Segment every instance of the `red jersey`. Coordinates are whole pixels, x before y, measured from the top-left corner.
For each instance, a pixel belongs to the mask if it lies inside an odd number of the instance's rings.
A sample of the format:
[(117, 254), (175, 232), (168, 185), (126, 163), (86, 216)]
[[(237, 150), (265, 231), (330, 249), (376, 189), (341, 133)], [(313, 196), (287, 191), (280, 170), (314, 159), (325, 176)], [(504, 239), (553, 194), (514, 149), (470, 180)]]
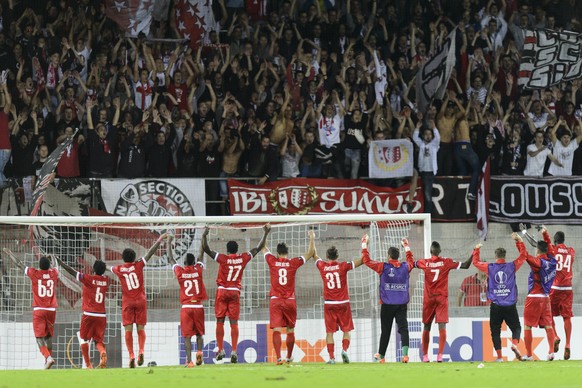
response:
[(271, 286), (269, 296), (272, 298), (295, 299), (295, 282), (296, 272), (305, 262), (304, 257), (294, 258), (290, 259), (277, 257), (270, 253), (265, 253), (265, 259), (269, 267)]
[(204, 265), (201, 261), (194, 265), (181, 267), (181, 266), (176, 264), (172, 267), (180, 286), (180, 303), (183, 305), (198, 304), (202, 301), (207, 299), (207, 296), (203, 279), (203, 271)]
[(241, 281), (244, 269), (248, 263), (253, 258), (249, 251), (241, 254), (229, 254), (227, 255), (218, 253), (214, 259), (219, 265), (218, 273), (216, 282), (219, 288), (230, 290), (241, 290)]
[(125, 263), (121, 265), (115, 266), (112, 268), (112, 272), (116, 274), (120, 280), (122, 291), (122, 303), (125, 301), (145, 301), (146, 299), (144, 284), (143, 268), (145, 267), (145, 262), (143, 258), (140, 259), (132, 263)]
[(33, 301), (32, 305), (34, 310), (47, 310), (54, 311), (58, 308), (55, 290), (55, 286), (58, 279), (58, 270), (55, 268), (51, 268), (47, 270), (40, 270), (30, 267), (26, 267), (24, 271), (26, 275), (30, 278), (32, 283)]
[[(183, 83), (179, 85), (172, 81), (168, 87), (168, 92), (173, 96), (174, 96), (178, 103), (179, 110), (188, 110), (188, 89), (187, 84)], [(173, 109), (174, 105), (173, 102), (169, 99), (168, 107)]]
[(556, 277), (555, 277), (552, 285), (552, 289), (563, 290), (572, 290), (572, 284), (573, 274), (572, 269), (575, 256), (575, 251), (572, 247), (568, 247), (564, 244), (560, 244), (554, 245), (548, 233), (544, 231), (543, 236), (544, 240), (548, 243), (549, 249), (549, 253), (554, 256), (557, 262), (556, 269)]
[(459, 269), (462, 263), (453, 260), (449, 258), (444, 258), (436, 256), (433, 256), (429, 259), (422, 259), (415, 262), (416, 267), (423, 270), (425, 275), (424, 282), (424, 299), (439, 295), (448, 297), (448, 275), (451, 270)]
[(352, 262), (325, 261), (321, 259), (317, 259), (316, 265), (320, 272), (320, 274), (324, 284), (323, 295), (324, 293), (324, 303), (329, 304), (344, 303), (349, 302), (349, 297), (347, 279), (347, 272), (354, 269), (354, 263)]
[(82, 308), (85, 313), (95, 313), (88, 315), (104, 316), (106, 312), (105, 307), (105, 298), (109, 285), (109, 280), (106, 276), (100, 275), (82, 274), (84, 273), (77, 272), (76, 279), (83, 284), (83, 295)]

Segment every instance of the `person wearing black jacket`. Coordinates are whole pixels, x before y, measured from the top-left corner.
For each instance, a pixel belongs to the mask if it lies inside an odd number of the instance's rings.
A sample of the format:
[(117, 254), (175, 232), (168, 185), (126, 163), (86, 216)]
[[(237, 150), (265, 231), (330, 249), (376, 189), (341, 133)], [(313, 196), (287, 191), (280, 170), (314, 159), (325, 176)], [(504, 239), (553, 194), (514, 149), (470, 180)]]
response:
[[(208, 177), (215, 178), (219, 177), (222, 169), (221, 163), (222, 157), (218, 150), (217, 143), (210, 132), (203, 132), (200, 136), (200, 141), (197, 150), (196, 176), (201, 177)], [(220, 212), (218, 204), (215, 202), (219, 200), (219, 181), (214, 179), (206, 180), (206, 200), (207, 198), (206, 211), (206, 215), (219, 215), (227, 213), (225, 212)]]
[(89, 158), (87, 177), (102, 178), (108, 178), (113, 177), (116, 165), (117, 165), (116, 155), (114, 148), (117, 142), (117, 133), (118, 135), (117, 125), (120, 113), (120, 109), (119, 98), (114, 99), (115, 113), (113, 120), (113, 124), (108, 130), (104, 123), (100, 122), (94, 127), (91, 111), (95, 104), (94, 100), (88, 99), (87, 104), (87, 123), (88, 127), (86, 144)]
[(139, 126), (132, 128), (128, 127), (128, 137), (121, 142), (120, 155), (118, 167), (118, 177), (127, 178), (141, 178), (145, 176), (147, 158), (147, 154), (152, 142), (150, 136), (147, 136), (141, 126)]
[(268, 136), (263, 136), (258, 146), (252, 144), (249, 154), (248, 171), (249, 176), (258, 178), (257, 183), (261, 185), (268, 181), (274, 181), (277, 179), (279, 171), (279, 159), (276, 147), (270, 145), (270, 140)]
[(161, 130), (161, 122), (158, 111), (154, 108), (153, 112), (154, 122), (150, 129), (150, 135), (153, 134), (154, 140), (153, 144), (150, 148), (148, 154), (147, 176), (152, 177), (168, 177), (172, 160), (172, 152), (171, 147), (176, 133), (172, 121), (171, 114), (168, 110), (163, 113), (166, 123), (164, 124), (165, 132)]
[(194, 132), (192, 136), (186, 132), (177, 150), (177, 177), (195, 177), (196, 162), (198, 157), (198, 149), (200, 142), (198, 133)]
[(12, 175), (15, 177), (35, 176), (35, 170), (33, 166), (34, 158), (34, 153), (37, 145), (38, 133), (38, 127), (36, 119), (36, 112), (32, 111), (30, 115), (34, 124), (34, 134), (30, 139), (26, 131), (20, 131), (20, 124), (26, 121), (28, 115), (24, 111), (19, 115), (14, 124), (10, 138), (12, 149)]

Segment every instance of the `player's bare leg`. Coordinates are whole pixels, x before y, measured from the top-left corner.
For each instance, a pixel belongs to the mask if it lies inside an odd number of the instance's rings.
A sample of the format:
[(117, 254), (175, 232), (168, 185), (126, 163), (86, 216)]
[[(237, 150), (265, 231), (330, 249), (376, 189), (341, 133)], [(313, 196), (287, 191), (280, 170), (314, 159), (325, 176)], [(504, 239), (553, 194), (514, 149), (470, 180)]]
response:
[(564, 360), (569, 360), (570, 358), (570, 345), (572, 329), (572, 322), (570, 317), (566, 318), (564, 318), (564, 326), (566, 341), (564, 355)]
[(446, 323), (438, 323), (439, 331), (439, 345), (437, 358), (437, 362), (442, 362), (443, 360), (443, 354), (446, 343), (447, 334), (446, 329)]
[(286, 362), (289, 363), (293, 361), (292, 353), (294, 348), (295, 343), (295, 339), (294, 328), (291, 328), (287, 327), (286, 334), (286, 343), (287, 353)]
[(223, 317), (221, 318), (217, 318), (216, 332), (216, 336), (218, 351), (216, 356), (216, 360), (218, 361), (222, 361), (225, 356), (224, 347), (224, 328), (225, 318)]
[(102, 342), (98, 342), (97, 341), (96, 346), (100, 354), (100, 364), (99, 362), (98, 368), (102, 368), (103, 369), (107, 367), (107, 356), (106, 349), (103, 343)]
[(134, 350), (133, 345), (133, 324), (129, 324), (131, 325), (126, 325), (124, 326), (125, 334), (125, 340), (127, 349), (129, 353), (130, 362), (129, 363), (129, 368), (135, 368), (136, 366)]
[(187, 360), (186, 361), (186, 365), (184, 365), (188, 368), (190, 368), (194, 367), (194, 364), (191, 357), (192, 347), (191, 337), (185, 337), (184, 339), (185, 351)]
[(330, 360), (326, 363), (331, 364), (335, 364), (334, 345), (333, 333), (326, 333), (326, 343), (329, 356)]
[(548, 349), (550, 349), (550, 351), (547, 356), (547, 360), (549, 361), (553, 361), (554, 360), (554, 356), (553, 347), (555, 337), (554, 330), (551, 326), (545, 326), (546, 333), (548, 344)]
[(202, 365), (203, 361), (203, 355), (202, 350), (204, 346), (204, 340), (202, 335), (197, 334), (196, 338), (197, 344), (196, 363), (197, 367), (198, 366)]
[(343, 363), (347, 363), (346, 364), (350, 362), (347, 351), (349, 349), (351, 337), (349, 332), (343, 332), (342, 345), (342, 350), (341, 354)]
[(430, 362), (428, 352), (430, 337), (431, 323), (427, 324), (424, 324), (422, 335), (422, 345), (423, 357), (422, 362)]
[(138, 361), (138, 366), (142, 366), (144, 362), (144, 351), (146, 339), (145, 325), (137, 325), (138, 343), (139, 348)]
[(272, 341), (276, 356), (276, 365), (280, 365), (284, 364), (284, 361), (281, 356), (281, 348), (282, 344), (281, 335), (282, 327), (275, 327), (277, 328), (273, 328), (272, 339)]
[(238, 342), (239, 334), (238, 320), (230, 319), (231, 339), (232, 344), (231, 359), (231, 363), (234, 363), (233, 364), (238, 362), (237, 347)]

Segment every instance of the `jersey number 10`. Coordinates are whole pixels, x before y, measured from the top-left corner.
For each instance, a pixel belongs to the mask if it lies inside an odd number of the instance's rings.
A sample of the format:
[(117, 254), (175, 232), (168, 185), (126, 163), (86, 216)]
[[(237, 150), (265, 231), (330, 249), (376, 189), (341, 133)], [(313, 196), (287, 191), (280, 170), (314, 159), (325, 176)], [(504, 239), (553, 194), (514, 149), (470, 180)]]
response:
[(128, 290), (132, 290), (137, 289), (140, 287), (140, 283), (137, 274), (134, 272), (130, 272), (130, 273), (126, 274), (128, 273), (122, 274), (125, 279), (127, 287)]

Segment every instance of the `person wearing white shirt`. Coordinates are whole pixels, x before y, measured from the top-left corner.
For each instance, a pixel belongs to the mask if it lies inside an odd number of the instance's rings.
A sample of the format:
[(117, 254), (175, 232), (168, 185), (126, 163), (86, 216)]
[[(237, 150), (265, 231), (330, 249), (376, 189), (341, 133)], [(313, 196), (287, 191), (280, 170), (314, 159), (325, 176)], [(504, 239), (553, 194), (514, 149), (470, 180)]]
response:
[[(561, 165), (554, 163), (551, 164), (549, 168), (548, 173), (553, 176), (571, 176), (574, 156), (574, 153), (582, 140), (582, 133), (578, 133), (572, 142), (572, 134), (565, 124), (565, 122), (560, 119), (556, 125), (550, 130), (550, 139), (553, 144), (553, 156), (558, 160)], [(559, 128), (560, 133), (558, 138), (557, 133)]]
[(529, 176), (542, 177), (546, 161), (548, 158), (554, 163), (560, 165), (560, 162), (553, 156), (551, 151), (544, 143), (544, 132), (540, 130), (537, 130), (534, 135), (534, 143), (527, 146), (527, 155), (526, 166), (524, 172), (524, 176)]
[(439, 148), (440, 140), (439, 132), (433, 120), (428, 121), (428, 127), (423, 129), (421, 139), (420, 134), (420, 129), (422, 125), (422, 120), (419, 116), (419, 120), (412, 135), (412, 139), (419, 149), (418, 160), (418, 170), (423, 183), (424, 203), (424, 213), (431, 213), (432, 209), (432, 191), (435, 177), (437, 173), (437, 153)]

